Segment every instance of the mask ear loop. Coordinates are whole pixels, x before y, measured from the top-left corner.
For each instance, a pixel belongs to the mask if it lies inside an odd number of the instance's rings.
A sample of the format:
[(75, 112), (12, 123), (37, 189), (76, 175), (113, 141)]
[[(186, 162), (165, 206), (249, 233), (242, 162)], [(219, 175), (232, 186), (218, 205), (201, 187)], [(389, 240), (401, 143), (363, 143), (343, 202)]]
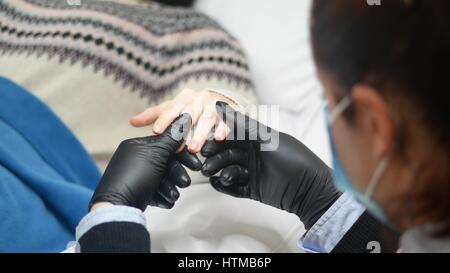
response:
[(371, 178), (367, 189), (364, 195), (366, 199), (370, 199), (372, 196), (374, 192), (376, 187), (379, 183), (381, 179), (381, 178), (390, 162), (390, 158), (391, 157), (387, 156), (380, 162), (376, 168), (374, 173)]
[[(376, 169), (369, 182), (368, 187), (365, 194), (363, 195), (367, 198), (371, 198), (373, 195), (377, 185), (378, 185), (384, 173), (388, 166), (391, 161), (391, 156), (386, 156), (378, 165)], [(395, 145), (396, 147), (398, 145), (400, 137), (399, 129), (398, 128), (402, 126), (396, 126), (396, 136)], [(394, 152), (396, 149), (394, 146)]]
[[(376, 187), (390, 162), (390, 158), (391, 157), (387, 156), (380, 162), (376, 168), (374, 173), (371, 178), (367, 189), (364, 195), (368, 200), (372, 196)], [(330, 114), (329, 119), (330, 125), (334, 123), (337, 118), (351, 105), (352, 101), (352, 97), (350, 95), (345, 97), (338, 103)]]
[(351, 105), (352, 101), (352, 99), (350, 95), (345, 97), (338, 103), (330, 114), (329, 118), (330, 124), (333, 124), (338, 117)]

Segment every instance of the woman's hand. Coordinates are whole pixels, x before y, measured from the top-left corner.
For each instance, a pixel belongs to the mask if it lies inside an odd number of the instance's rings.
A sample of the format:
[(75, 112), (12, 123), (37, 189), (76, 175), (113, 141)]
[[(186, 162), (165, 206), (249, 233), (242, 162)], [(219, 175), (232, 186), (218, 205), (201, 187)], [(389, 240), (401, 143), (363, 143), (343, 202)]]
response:
[(194, 170), (199, 170), (202, 164), (196, 156), (184, 151), (175, 156), (175, 152), (182, 143), (191, 126), (191, 118), (185, 114), (176, 119), (164, 133), (160, 135), (125, 140), (121, 143), (111, 159), (91, 200), (90, 204), (91, 210), (112, 204), (134, 207), (143, 210), (149, 205), (159, 206), (165, 208), (172, 208), (179, 196), (176, 186), (183, 188), (190, 185), (190, 178), (182, 164)]
[[(225, 139), (229, 132), (229, 128), (218, 116), (216, 112), (216, 101), (222, 101), (226, 102), (232, 106), (236, 106), (235, 102), (228, 98), (215, 92), (207, 91), (196, 92), (189, 89), (185, 89), (172, 100), (168, 101), (156, 106), (149, 108), (131, 119), (130, 122), (134, 127), (141, 127), (153, 124), (153, 132), (158, 135), (163, 133), (170, 124), (182, 113), (188, 113), (192, 118), (192, 123), (195, 127), (191, 129), (192, 132), (185, 143), (191, 153), (195, 153), (199, 152), (214, 129), (214, 139), (220, 141)], [(179, 150), (183, 149), (184, 145), (182, 145)]]
[[(220, 192), (236, 197), (253, 199), (297, 215), (308, 230), (316, 222), (341, 195), (335, 186), (331, 169), (303, 144), (292, 136), (277, 131), (258, 122), (236, 111), (220, 101), (217, 105), (217, 112), (235, 131), (231, 139), (219, 142), (209, 140), (202, 150), (202, 154), (206, 159), (202, 167), (202, 173), (210, 179), (211, 185)], [(237, 137), (236, 132), (242, 132), (241, 138)]]

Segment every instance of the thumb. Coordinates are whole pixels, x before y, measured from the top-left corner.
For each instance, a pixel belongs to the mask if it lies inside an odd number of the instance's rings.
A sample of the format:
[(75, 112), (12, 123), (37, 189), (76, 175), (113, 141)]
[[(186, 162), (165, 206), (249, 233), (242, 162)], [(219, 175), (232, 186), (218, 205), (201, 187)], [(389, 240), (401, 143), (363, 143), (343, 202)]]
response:
[(175, 152), (185, 140), (192, 126), (192, 119), (190, 115), (185, 113), (177, 118), (172, 123), (159, 137), (168, 141), (166, 141)]
[(235, 140), (250, 140), (267, 141), (270, 136), (272, 129), (245, 115), (235, 110), (225, 102), (219, 101), (216, 104), (216, 109), (219, 115), (227, 125), (229, 128), (231, 133)]

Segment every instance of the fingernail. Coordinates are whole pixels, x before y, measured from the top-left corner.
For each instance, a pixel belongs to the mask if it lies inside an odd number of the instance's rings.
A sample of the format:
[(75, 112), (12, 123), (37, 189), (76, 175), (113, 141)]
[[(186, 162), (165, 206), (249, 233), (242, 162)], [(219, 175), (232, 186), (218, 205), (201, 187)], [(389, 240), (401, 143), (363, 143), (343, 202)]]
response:
[(158, 126), (154, 126), (153, 129), (152, 129), (155, 134), (160, 134), (161, 132), (161, 128)]

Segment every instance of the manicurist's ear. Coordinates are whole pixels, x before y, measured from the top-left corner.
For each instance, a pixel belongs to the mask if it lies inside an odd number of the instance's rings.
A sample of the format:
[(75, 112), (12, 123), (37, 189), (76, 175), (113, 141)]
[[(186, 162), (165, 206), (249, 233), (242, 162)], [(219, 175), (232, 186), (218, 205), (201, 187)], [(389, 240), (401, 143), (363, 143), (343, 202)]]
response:
[(354, 86), (352, 90), (353, 102), (357, 112), (355, 114), (358, 118), (358, 126), (363, 130), (365, 134), (370, 134), (370, 138), (373, 139), (372, 144), (373, 156), (375, 160), (381, 160), (393, 147), (395, 143), (395, 123), (393, 117), (386, 101), (379, 91), (368, 85), (359, 84)]

